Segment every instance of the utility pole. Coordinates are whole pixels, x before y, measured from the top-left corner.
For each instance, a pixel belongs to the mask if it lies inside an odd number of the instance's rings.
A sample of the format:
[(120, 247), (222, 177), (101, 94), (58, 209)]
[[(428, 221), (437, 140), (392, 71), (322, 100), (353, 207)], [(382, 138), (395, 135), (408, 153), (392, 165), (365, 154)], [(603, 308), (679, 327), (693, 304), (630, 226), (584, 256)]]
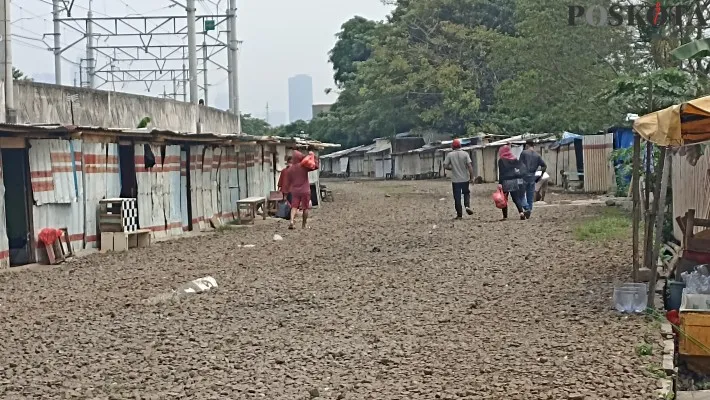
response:
[(183, 90), (182, 92), (183, 102), (187, 102), (187, 93), (188, 83), (189, 81), (191, 87), (191, 80), (189, 76), (186, 73), (185, 65), (183, 63), (183, 75), (182, 84)]
[(0, 74), (4, 84), (5, 106), (5, 121), (8, 123), (16, 123), (16, 111), (14, 107), (14, 97), (12, 65), (11, 30), (11, 0), (0, 0), (0, 25), (2, 37), (2, 46), (0, 46), (0, 56), (2, 60), (2, 71)]
[(233, 87), (232, 90), (234, 99), (233, 104), (234, 108), (233, 112), (237, 117), (237, 134), (241, 134), (241, 121), (239, 101), (238, 68), (238, 55), (237, 26), (237, 13), (236, 0), (229, 0), (229, 6), (231, 14), (231, 21), (232, 19), (231, 29), (229, 33), (229, 48), (231, 53), (229, 55), (232, 60), (232, 82)]
[(53, 50), (54, 56), (55, 84), (60, 85), (62, 81), (61, 64), (61, 53), (60, 28), (60, 0), (52, 0), (53, 12), (53, 30), (54, 46)]
[(95, 88), (94, 77), (95, 60), (94, 55), (93, 32), (93, 26), (92, 20), (93, 16), (92, 9), (92, 5), (93, 1), (90, 0), (87, 15), (86, 27), (87, 43), (86, 53), (87, 63), (87, 79), (89, 88)]
[(232, 52), (232, 47), (231, 43), (232, 31), (234, 29), (233, 22), (233, 14), (232, 10), (229, 6), (226, 11), (227, 17), (227, 41), (228, 45), (227, 56), (228, 91), (229, 111), (230, 113), (234, 113), (234, 94), (233, 92), (234, 86), (233, 82), (234, 78), (234, 70)]
[(267, 101), (266, 106), (266, 113), (265, 111), (266, 122), (269, 123), (269, 105)]
[(204, 106), (208, 106), (208, 54), (206, 38), (207, 36), (207, 31), (205, 30), (203, 38), (203, 67), (204, 69), (203, 74), (203, 78)]
[(189, 73), (188, 77), (190, 86), (190, 102), (197, 106), (198, 100), (197, 67), (196, 42), (196, 32), (195, 21), (196, 13), (195, 0), (187, 0), (186, 4), (188, 36), (188, 61)]

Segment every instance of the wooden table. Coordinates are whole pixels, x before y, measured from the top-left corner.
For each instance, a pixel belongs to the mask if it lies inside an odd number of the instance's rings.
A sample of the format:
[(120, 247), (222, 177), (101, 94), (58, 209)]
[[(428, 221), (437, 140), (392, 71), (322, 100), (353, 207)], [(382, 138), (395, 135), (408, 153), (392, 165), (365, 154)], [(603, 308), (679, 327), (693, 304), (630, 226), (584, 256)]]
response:
[[(249, 197), (244, 199), (237, 201), (237, 216), (240, 223), (244, 221), (249, 221), (253, 222), (257, 214), (257, 210), (260, 204), (262, 207), (262, 216), (265, 221), (267, 212), (266, 207), (266, 197)], [(244, 211), (246, 215), (242, 216)]]

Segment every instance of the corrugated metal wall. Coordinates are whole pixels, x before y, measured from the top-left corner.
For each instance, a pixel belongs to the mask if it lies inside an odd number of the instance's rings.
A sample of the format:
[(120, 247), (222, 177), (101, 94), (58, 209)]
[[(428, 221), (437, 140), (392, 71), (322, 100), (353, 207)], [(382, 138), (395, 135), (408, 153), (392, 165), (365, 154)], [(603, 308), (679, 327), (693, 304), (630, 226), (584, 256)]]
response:
[(151, 145), (150, 149), (155, 157), (155, 165), (151, 168), (145, 168), (145, 154), (144, 145), (134, 145), (135, 156), (134, 161), (136, 165), (136, 176), (138, 187), (138, 201), (139, 224), (142, 229), (150, 229), (154, 237), (158, 238), (181, 235), (183, 230), (181, 178), (181, 153), (179, 145), (170, 145), (162, 147), (157, 145)]
[(234, 220), (236, 212), (236, 203), (239, 199), (237, 176), (237, 168), (236, 153), (233, 146), (222, 147), (222, 151), (218, 173), (219, 181), (219, 212), (221, 217), (228, 220)]
[(364, 169), (364, 157), (362, 153), (359, 153), (349, 157), (350, 171), (351, 176), (362, 176)]
[[(678, 154), (673, 155), (673, 160), (671, 173), (673, 197), (673, 218), (684, 216), (689, 209), (695, 209), (696, 217), (706, 219), (710, 218), (710, 151), (706, 150), (694, 167), (689, 163), (686, 156)], [(674, 235), (678, 240), (682, 240), (683, 234), (675, 221), (674, 223)]]
[[(156, 163), (152, 168), (146, 169), (144, 145), (134, 145), (140, 228), (152, 229), (154, 236), (176, 236), (188, 229), (187, 194), (187, 172), (191, 179), (190, 193), (193, 223), (195, 229), (204, 229), (209, 226), (205, 220), (217, 215), (230, 219), (234, 218), (238, 199), (244, 197), (247, 190), (251, 196), (266, 196), (275, 188), (278, 175), (274, 168), (273, 158), (283, 159), (286, 151), (285, 146), (261, 145), (250, 148), (239, 162), (239, 155), (233, 146), (218, 147), (190, 146), (190, 171), (187, 171), (187, 153), (177, 145), (151, 146)], [(83, 142), (79, 140), (42, 139), (31, 140), (29, 152), (30, 176), (33, 192), (33, 236), (37, 236), (42, 229), (48, 227), (68, 229), (74, 249), (96, 247), (98, 240), (97, 210), (100, 199), (120, 197), (121, 188), (118, 143)], [(0, 169), (0, 268), (9, 265), (9, 246), (5, 225), (4, 186)], [(318, 170), (310, 174), (311, 182), (318, 184)], [(36, 249), (39, 261), (45, 258), (44, 250)]]
[(605, 134), (601, 135), (584, 135), (582, 141), (583, 146), (584, 168), (584, 191), (590, 193), (606, 193), (612, 188), (613, 182), (613, 170), (610, 158), (613, 147), (613, 134)]
[(7, 268), (10, 266), (9, 253), (9, 242), (7, 236), (6, 224), (5, 197), (5, 189), (3, 175), (1, 153), (0, 155), (0, 268)]
[(482, 149), (482, 162), (483, 166), (482, 171), (482, 175), (484, 182), (495, 182), (498, 180), (497, 167), (497, 153), (498, 149), (495, 147), (486, 147)]
[[(85, 245), (84, 204), (84, 190), (82, 166), (82, 143), (78, 140), (69, 140), (54, 139), (50, 140), (30, 140), (29, 158), (30, 162), (30, 173), (35, 204), (32, 208), (33, 218), (33, 234), (36, 238), (42, 229), (49, 227), (56, 228), (67, 228), (72, 247), (76, 249), (83, 249)], [(45, 253), (42, 249), (37, 251), (37, 255), (40, 260), (45, 258)]]
[(84, 183), (84, 211), (85, 215), (84, 226), (86, 247), (96, 247), (98, 240), (97, 232), (98, 232), (97, 212), (99, 200), (107, 198), (119, 198), (121, 185), (119, 169), (118, 144), (112, 143), (101, 143), (83, 142), (81, 146)]

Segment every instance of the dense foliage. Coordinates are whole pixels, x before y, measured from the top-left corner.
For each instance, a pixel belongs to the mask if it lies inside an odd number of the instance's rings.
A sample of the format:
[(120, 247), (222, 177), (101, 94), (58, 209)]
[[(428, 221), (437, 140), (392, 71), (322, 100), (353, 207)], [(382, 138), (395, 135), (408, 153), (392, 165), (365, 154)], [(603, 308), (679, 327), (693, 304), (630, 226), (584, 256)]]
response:
[(277, 134), (290, 135), (305, 133), (315, 138), (348, 146), (370, 142), (374, 138), (411, 130), (436, 131), (461, 136), (481, 131), (498, 134), (571, 131), (583, 134), (596, 132), (621, 121), (628, 111), (641, 114), (703, 94), (707, 65), (698, 59), (680, 61), (670, 55), (671, 49), (696, 38), (699, 33), (691, 26), (680, 30), (672, 26), (656, 27), (647, 25), (611, 27), (588, 26), (581, 17), (573, 27), (568, 24), (568, 2), (560, 0), (390, 0), (394, 10), (384, 23), (355, 17), (344, 23), (329, 56), (339, 97), (329, 112), (307, 122), (301, 121), (275, 129)]

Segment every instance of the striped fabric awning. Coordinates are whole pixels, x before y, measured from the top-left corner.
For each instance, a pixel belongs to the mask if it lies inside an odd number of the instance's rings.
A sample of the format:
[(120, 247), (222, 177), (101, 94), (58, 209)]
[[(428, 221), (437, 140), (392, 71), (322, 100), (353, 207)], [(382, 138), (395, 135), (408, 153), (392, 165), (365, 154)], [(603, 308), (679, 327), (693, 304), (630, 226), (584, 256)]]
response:
[(634, 130), (645, 139), (661, 146), (679, 147), (685, 145), (690, 145), (710, 141), (710, 96), (706, 96), (679, 105), (675, 105), (643, 116), (635, 120), (633, 126)]

